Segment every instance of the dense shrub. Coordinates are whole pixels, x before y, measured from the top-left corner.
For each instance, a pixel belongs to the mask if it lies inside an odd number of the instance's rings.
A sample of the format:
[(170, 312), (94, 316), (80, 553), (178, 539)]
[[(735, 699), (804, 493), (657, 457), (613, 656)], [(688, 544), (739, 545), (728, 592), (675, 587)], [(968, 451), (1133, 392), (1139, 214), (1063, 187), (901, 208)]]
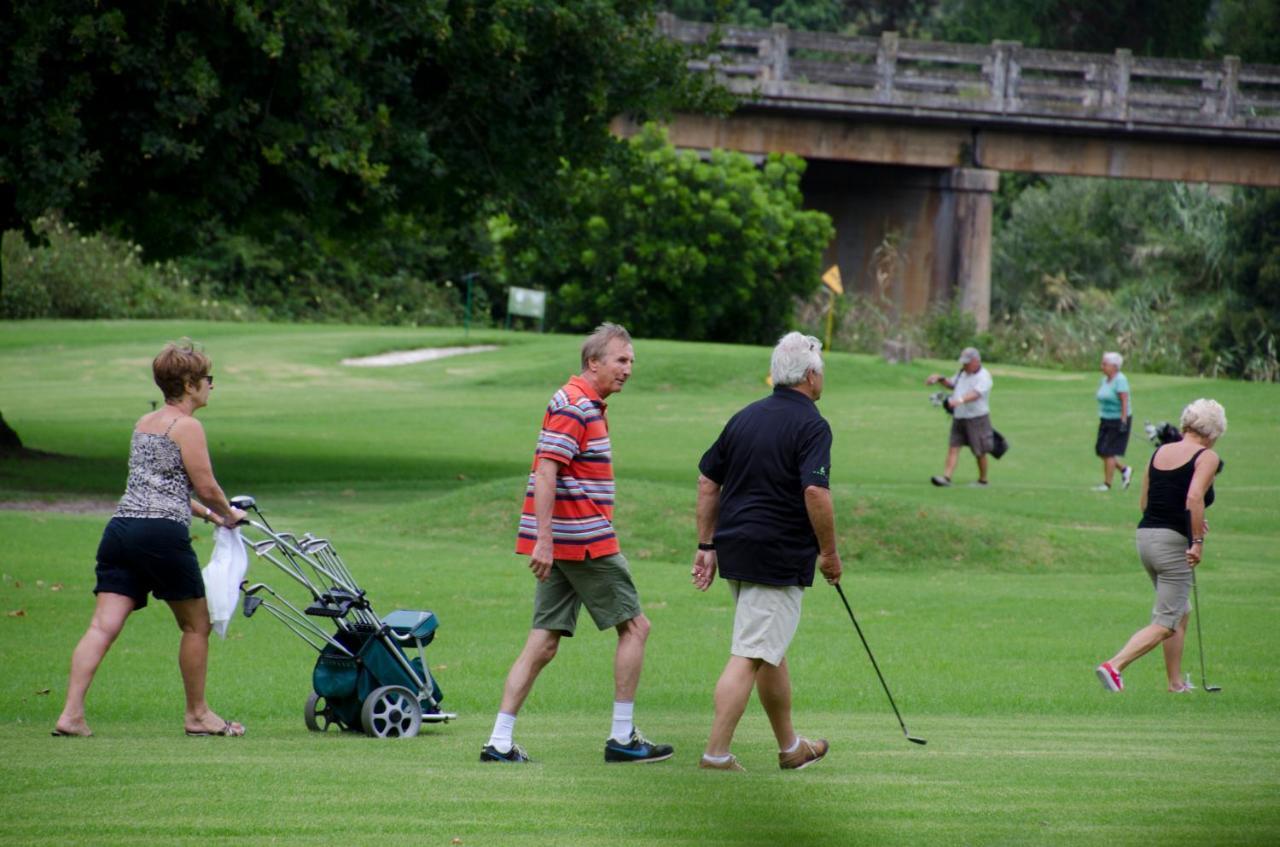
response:
[(315, 244), (308, 250), (298, 250), (298, 243), (311, 244), (305, 237), (291, 244), (283, 234), (270, 246), (242, 237), (226, 237), (192, 257), (156, 263), (143, 262), (141, 246), (100, 234), (86, 236), (54, 215), (36, 221), (35, 233), (43, 245), (31, 246), (14, 230), (3, 235), (4, 284), (0, 292), (0, 318), (169, 318), (315, 320), (422, 325), (453, 325), (462, 320), (460, 291), (450, 282), (430, 283), (409, 272), (394, 269), (384, 274), (368, 272), (348, 254), (344, 260), (325, 256)]
[(265, 242), (241, 235), (221, 237), (182, 261), (183, 268), (208, 282), (224, 297), (250, 302), (278, 320), (369, 322), (384, 324), (447, 325), (461, 322), (462, 310), (458, 289), (448, 280), (434, 281), (424, 278), (423, 268), (431, 266), (438, 255), (428, 234), (399, 231), (410, 228), (403, 223), (390, 225), (384, 233), (357, 244), (318, 239), (299, 221), (296, 226), (278, 228)]
[(993, 251), (993, 333), (1000, 356), (1033, 364), (1090, 365), (1102, 349), (1118, 350), (1142, 369), (1172, 373), (1222, 374), (1257, 379), (1277, 379), (1276, 351), (1280, 327), (1280, 237), (1280, 193), (1168, 183), (1049, 178), (1024, 190), (1009, 208), (1008, 219), (997, 219)]
[(1161, 183), (1060, 177), (1028, 188), (1014, 200), (1008, 221), (998, 222), (993, 244), (992, 283), (993, 308), (1011, 312), (1035, 301), (1045, 278), (1063, 275), (1071, 285), (1115, 289), (1128, 277), (1136, 252), (1146, 241), (1147, 230), (1167, 227), (1173, 216), (1171, 187)]
[(493, 230), (498, 249), (495, 258), (497, 277), (550, 291), (549, 321), (557, 329), (580, 331), (608, 318), (623, 322), (638, 334), (656, 337), (770, 343), (790, 324), (793, 299), (818, 287), (822, 252), (834, 233), (828, 217), (822, 213), (803, 210), (799, 182), (805, 163), (795, 156), (770, 156), (760, 168), (742, 154), (714, 150), (706, 160), (694, 152), (677, 152), (662, 131), (650, 125), (630, 141), (619, 145), (610, 161), (598, 169), (563, 169), (564, 206), (559, 216), (536, 228), (496, 220)]
[(1098, 289), (1068, 290), (1062, 281), (1057, 287), (1062, 304), (1061, 308), (1033, 306), (993, 317), (990, 331), (989, 356), (995, 360), (1076, 370), (1095, 368), (1102, 352), (1114, 350), (1123, 354), (1130, 369), (1168, 374), (1215, 374), (1220, 370), (1209, 341), (1216, 313), (1215, 302), (1210, 297), (1192, 301), (1181, 295), (1169, 280), (1111, 292)]
[(1255, 190), (1247, 192), (1246, 200), (1231, 211), (1228, 242), (1224, 252), (1229, 258), (1224, 260), (1224, 282), (1226, 293), (1215, 327), (1213, 341), (1220, 365), (1226, 373), (1251, 379), (1280, 380), (1280, 364), (1277, 360), (1277, 349), (1280, 345), (1280, 190)]
[(103, 235), (84, 235), (54, 215), (36, 219), (34, 229), (44, 246), (30, 246), (16, 230), (4, 233), (0, 248), (3, 254), (4, 280), (0, 295), (0, 318), (135, 318), (190, 317), (237, 320), (255, 317), (258, 313), (241, 302), (229, 302), (218, 298), (210, 286), (195, 281), (172, 262), (144, 264), (139, 246)]

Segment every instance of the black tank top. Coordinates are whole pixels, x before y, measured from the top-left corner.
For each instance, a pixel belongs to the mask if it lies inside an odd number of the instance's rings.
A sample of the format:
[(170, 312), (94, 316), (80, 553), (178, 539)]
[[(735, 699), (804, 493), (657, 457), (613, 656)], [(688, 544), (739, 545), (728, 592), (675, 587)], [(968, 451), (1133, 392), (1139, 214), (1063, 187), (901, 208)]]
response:
[[(1185, 500), (1194, 475), (1196, 461), (1206, 448), (1198, 451), (1182, 466), (1169, 470), (1162, 470), (1154, 467), (1154, 459), (1159, 450), (1153, 453), (1148, 469), (1148, 488), (1147, 505), (1138, 528), (1166, 528), (1180, 532), (1190, 541), (1190, 519)], [(1211, 506), (1214, 501), (1214, 490), (1211, 484), (1205, 495), (1205, 508)]]

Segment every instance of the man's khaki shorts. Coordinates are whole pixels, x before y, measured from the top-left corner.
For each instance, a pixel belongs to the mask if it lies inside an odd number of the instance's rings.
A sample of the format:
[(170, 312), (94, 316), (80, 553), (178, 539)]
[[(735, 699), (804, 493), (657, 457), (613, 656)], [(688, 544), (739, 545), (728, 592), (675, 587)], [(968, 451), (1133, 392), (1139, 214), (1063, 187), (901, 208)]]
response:
[(573, 636), (580, 607), (585, 604), (598, 629), (604, 630), (641, 615), (640, 601), (624, 555), (619, 553), (595, 559), (573, 560), (555, 560), (546, 580), (538, 583), (535, 595), (532, 628), (558, 631), (567, 636)]
[(799, 586), (773, 586), (726, 579), (735, 601), (735, 611), (731, 655), (761, 659), (773, 666), (780, 665), (798, 628), (804, 589)]

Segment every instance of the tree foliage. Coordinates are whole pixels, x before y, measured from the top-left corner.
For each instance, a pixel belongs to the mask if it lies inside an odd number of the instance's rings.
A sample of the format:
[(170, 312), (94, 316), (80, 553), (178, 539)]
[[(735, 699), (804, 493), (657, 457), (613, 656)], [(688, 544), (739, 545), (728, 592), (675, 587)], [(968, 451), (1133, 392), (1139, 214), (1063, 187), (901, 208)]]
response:
[(1280, 64), (1280, 0), (1217, 0), (1210, 17), (1209, 47), (1216, 54), (1239, 56), (1244, 62), (1257, 63)]
[(88, 231), (107, 228), (141, 242), (152, 255), (174, 255), (209, 242), (228, 229), (263, 236), (289, 218), (316, 233), (355, 240), (383, 225), (387, 214), (413, 214), (434, 225), (465, 220), (491, 203), (531, 210), (546, 200), (544, 188), (562, 158), (578, 165), (604, 153), (609, 120), (621, 111), (650, 116), (697, 95), (699, 82), (686, 75), (677, 48), (658, 39), (642, 0), (356, 0), (316, 3), (299, 0), (171, 0), (98, 3), (93, 0), (15, 0), (0, 22), (0, 105), (0, 185), (6, 185), (5, 228), (57, 208)]
[(551, 292), (551, 321), (558, 329), (586, 330), (603, 319), (616, 319), (643, 336), (768, 343), (786, 329), (795, 298), (810, 293), (819, 283), (821, 256), (834, 231), (823, 213), (802, 210), (799, 184), (805, 163), (795, 156), (770, 156), (760, 168), (744, 155), (716, 150), (705, 160), (695, 153), (675, 151), (662, 131), (652, 126), (619, 147), (606, 165), (597, 169), (566, 169), (562, 174), (565, 197), (561, 215), (539, 227), (511, 227), (501, 220), (499, 268), (506, 277), (543, 287)]
[(1226, 370), (1235, 375), (1280, 380), (1277, 358), (1280, 353), (1280, 190), (1253, 190), (1247, 191), (1247, 200), (1232, 210), (1226, 274), (1228, 283), (1227, 296), (1219, 315), (1215, 347), (1230, 354)]
[(1087, 286), (1112, 290), (1129, 277), (1129, 265), (1135, 248), (1144, 243), (1145, 230), (1162, 225), (1171, 219), (1170, 187), (1161, 183), (1099, 179), (1062, 178), (1049, 180), (1027, 188), (1013, 201), (1008, 220), (1000, 223), (993, 240), (993, 305), (996, 311), (1016, 311), (1027, 299), (1046, 294), (1045, 280), (1060, 275), (1074, 287)]
[(1017, 40), (1030, 47), (1096, 52), (1109, 52), (1119, 48), (1128, 48), (1140, 55), (1167, 57), (1199, 58), (1203, 55), (1208, 13), (1213, 0), (1012, 0), (940, 0), (938, 37), (945, 40), (986, 43), (996, 39)]
[(839, 31), (844, 25), (844, 10), (842, 0), (666, 0), (658, 5), (679, 17), (688, 20), (721, 22), (753, 27), (766, 27), (776, 23), (784, 24), (794, 29), (824, 31)]

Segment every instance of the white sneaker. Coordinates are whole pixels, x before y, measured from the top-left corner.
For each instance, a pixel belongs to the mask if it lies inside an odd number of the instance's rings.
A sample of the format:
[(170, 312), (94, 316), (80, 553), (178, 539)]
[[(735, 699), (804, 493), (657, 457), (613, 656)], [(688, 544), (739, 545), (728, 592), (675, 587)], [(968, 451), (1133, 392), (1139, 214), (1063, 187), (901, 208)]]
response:
[(1122, 472), (1122, 484), (1124, 489), (1129, 489), (1133, 474), (1133, 466), (1127, 466)]
[(1110, 491), (1110, 486), (1104, 484), (1100, 484), (1095, 486), (1090, 489), (1091, 491), (1100, 492), (1105, 492)]

